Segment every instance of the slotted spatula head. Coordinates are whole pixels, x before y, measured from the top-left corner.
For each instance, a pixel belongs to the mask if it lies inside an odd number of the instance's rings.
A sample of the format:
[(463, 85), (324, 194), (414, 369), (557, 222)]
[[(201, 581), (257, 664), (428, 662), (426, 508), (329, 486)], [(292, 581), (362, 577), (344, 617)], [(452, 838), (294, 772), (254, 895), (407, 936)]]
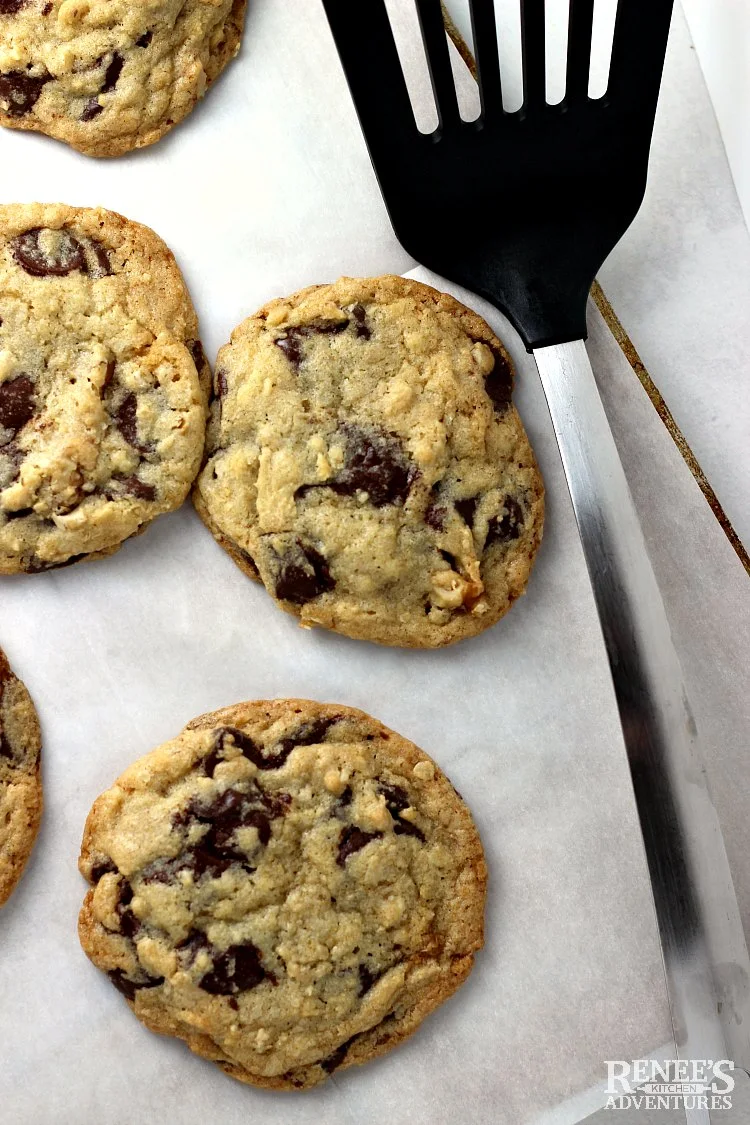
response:
[(619, 0), (607, 93), (596, 101), (587, 97), (594, 0), (570, 0), (566, 92), (563, 102), (552, 106), (545, 101), (545, 37), (544, 0), (520, 0), (524, 99), (521, 109), (511, 113), (503, 110), (493, 0), (470, 0), (482, 109), (479, 121), (467, 123), (460, 118), (440, 0), (402, 0), (418, 10), (439, 119), (438, 129), (428, 136), (417, 129), (384, 0), (344, 0), (322, 0), (396, 235), (407, 251), (423, 265), (485, 297), (509, 316), (529, 349), (586, 337), (585, 302), (597, 269), (633, 220), (644, 194), (651, 137), (673, 0)]

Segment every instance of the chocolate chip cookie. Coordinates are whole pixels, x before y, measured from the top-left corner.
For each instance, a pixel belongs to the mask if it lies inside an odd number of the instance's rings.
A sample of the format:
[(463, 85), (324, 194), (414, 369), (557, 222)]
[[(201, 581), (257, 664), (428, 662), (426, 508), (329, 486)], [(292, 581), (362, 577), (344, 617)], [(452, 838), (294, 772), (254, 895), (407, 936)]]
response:
[(0, 205), (0, 574), (40, 571), (110, 554), (159, 515), (181, 505), (198, 470), (204, 442), (207, 391), (211, 376), (199, 341), (196, 315), (172, 253), (152, 231), (111, 212), (52, 205)]
[(87, 155), (115, 156), (155, 142), (190, 113), (207, 88), (239, 50), (246, 0), (112, 0), (0, 0), (0, 124), (11, 128), (38, 131), (66, 142)]
[(12, 672), (4, 653), (0, 649), (0, 908), (4, 905), (18, 882), (35, 842), (42, 814), (42, 791), (40, 773), (40, 756), (41, 740), (38, 719), (28, 691)]
[(481, 318), (449, 296), (417, 282), (398, 277), (341, 280), (271, 302), (239, 326), (218, 356), (205, 464), (194, 490), (194, 505), (214, 536), (249, 576), (260, 580), (282, 608), (299, 617), (302, 626), (320, 625), (355, 638), (408, 647), (439, 647), (476, 634), (496, 622), (524, 590), (543, 529), (543, 485), (526, 434), (511, 400), (513, 373), (505, 348)]
[(278, 1089), (301, 1089), (323, 1082), (333, 1071), (380, 1055), (412, 1033), (424, 1017), (464, 981), (482, 944), (486, 872), (480, 840), (467, 807), (437, 766), (420, 749), (358, 710), (300, 700), (242, 703), (194, 720), (173, 740), (136, 762), (95, 803), (87, 821), (79, 866), (91, 886), (80, 914), (79, 932), (84, 951), (125, 997), (138, 1018), (152, 1030), (182, 1038), (196, 1052), (243, 1082)]

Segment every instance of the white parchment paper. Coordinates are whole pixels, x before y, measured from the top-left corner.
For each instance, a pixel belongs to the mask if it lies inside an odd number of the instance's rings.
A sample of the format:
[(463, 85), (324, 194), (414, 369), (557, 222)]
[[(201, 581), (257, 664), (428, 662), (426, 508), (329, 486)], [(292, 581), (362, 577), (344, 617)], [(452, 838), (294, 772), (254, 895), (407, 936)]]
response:
[[(0, 1119), (13, 1125), (238, 1124), (261, 1117), (272, 1125), (368, 1125), (391, 1119), (423, 1125), (523, 1125), (604, 1078), (604, 1059), (629, 1059), (660, 1048), (670, 1035), (648, 883), (605, 657), (551, 426), (534, 368), (500, 315), (473, 301), (508, 343), (519, 367), (517, 401), (541, 463), (548, 491), (548, 526), (528, 594), (496, 628), (474, 641), (436, 654), (386, 650), (320, 632), (304, 633), (232, 565), (188, 506), (158, 522), (108, 561), (0, 581), (0, 642), (34, 696), (44, 727), (45, 821), (30, 868), (0, 918)], [(485, 844), (491, 876), (485, 948), (468, 983), (404, 1047), (372, 1065), (340, 1073), (321, 1089), (302, 1095), (277, 1095), (242, 1087), (174, 1041), (158, 1039), (140, 1026), (110, 984), (87, 962), (76, 941), (76, 915), (86, 887), (75, 869), (83, 822), (93, 799), (136, 757), (173, 735), (193, 716), (238, 700), (290, 694), (361, 706), (418, 743), (444, 767), (473, 810)], [(266, 299), (336, 275), (406, 270), (413, 264), (395, 242), (378, 194), (319, 4), (252, 0), (241, 57), (189, 121), (156, 147), (113, 163), (88, 160), (43, 138), (1, 132), (2, 200), (54, 199), (107, 206), (152, 225), (175, 251), (194, 295), (210, 358), (240, 320)], [(662, 580), (672, 572), (671, 546), (701, 545), (678, 572), (686, 594), (667, 591), (690, 660), (701, 663), (706, 643), (693, 607), (724, 614), (735, 667), (721, 664), (723, 735), (736, 753), (743, 652), (736, 635), (746, 625), (735, 558), (618, 349), (600, 323), (592, 339), (592, 357), (607, 371), (602, 386), (635, 476), (636, 495)], [(723, 791), (729, 824), (742, 815), (728, 784)], [(710, 729), (716, 717), (709, 697), (704, 708)]]

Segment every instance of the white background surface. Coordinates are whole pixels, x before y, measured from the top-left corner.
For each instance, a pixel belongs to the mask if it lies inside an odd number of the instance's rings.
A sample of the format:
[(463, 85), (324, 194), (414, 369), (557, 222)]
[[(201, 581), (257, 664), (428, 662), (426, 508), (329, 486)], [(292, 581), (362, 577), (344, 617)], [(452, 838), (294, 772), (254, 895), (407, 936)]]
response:
[[(520, 363), (518, 402), (544, 470), (550, 506), (545, 540), (528, 595), (499, 627), (471, 643), (440, 653), (389, 652), (330, 635), (301, 633), (221, 552), (189, 508), (167, 517), (108, 561), (0, 583), (0, 641), (35, 697), (44, 726), (47, 811), (38, 848), (23, 882), (0, 918), (0, 1102), (4, 1125), (119, 1125), (238, 1123), (261, 1116), (272, 1125), (407, 1120), (420, 1125), (525, 1125), (602, 1078), (604, 1058), (629, 1058), (661, 1046), (668, 1030), (647, 884), (619, 732), (585, 572), (543, 399), (532, 366), (498, 316), (489, 313)], [(486, 948), (469, 983), (405, 1047), (369, 1067), (343, 1073), (313, 1094), (280, 1096), (241, 1087), (176, 1043), (157, 1039), (139, 1026), (114, 988), (87, 963), (76, 942), (75, 920), (85, 887), (74, 869), (83, 821), (93, 799), (133, 758), (172, 735), (192, 716), (238, 699), (290, 694), (361, 705), (423, 746), (444, 766), (477, 815), (492, 873)], [(339, 274), (402, 271), (412, 266), (390, 231), (318, 3), (252, 0), (242, 56), (189, 121), (154, 149), (111, 163), (92, 162), (38, 136), (0, 134), (3, 199), (59, 198), (72, 203), (105, 204), (152, 225), (174, 249), (195, 297), (209, 358), (241, 319), (268, 298)], [(727, 835), (746, 924), (750, 919), (748, 784), (745, 750), (748, 614), (744, 573), (657, 417), (594, 312), (591, 353), (665, 595)], [(698, 99), (678, 39), (666, 106)], [(663, 286), (650, 293), (652, 339), (659, 340), (672, 306)], [(651, 238), (669, 240), (671, 206), (659, 197), (651, 203)], [(620, 268), (624, 290), (628, 267), (645, 278), (653, 264), (632, 245)], [(670, 134), (666, 120), (659, 155), (667, 177)], [(718, 380), (723, 370), (708, 356), (706, 376)], [(681, 300), (701, 300), (684, 279)], [(674, 339), (666, 339), (662, 354), (671, 362)], [(698, 108), (696, 124), (712, 136)]]
[(683, 0), (683, 5), (716, 113), (746, 222), (750, 225), (750, 6), (746, 0)]

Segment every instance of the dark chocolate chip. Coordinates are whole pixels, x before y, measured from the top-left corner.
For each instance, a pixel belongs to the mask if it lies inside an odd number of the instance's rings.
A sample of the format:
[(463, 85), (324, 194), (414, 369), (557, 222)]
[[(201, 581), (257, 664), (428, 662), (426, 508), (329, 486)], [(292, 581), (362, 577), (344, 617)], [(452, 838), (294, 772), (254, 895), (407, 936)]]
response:
[(118, 52), (114, 52), (111, 61), (106, 70), (104, 78), (104, 83), (100, 91), (102, 93), (107, 93), (114, 90), (124, 65), (124, 59)]
[(105, 378), (101, 388), (101, 394), (104, 395), (112, 385), (117, 364), (115, 358), (110, 358), (107, 363), (105, 374)]
[(41, 76), (36, 77), (22, 71), (12, 71), (0, 74), (0, 103), (8, 115), (14, 117), (20, 117), (31, 111), (41, 94), (43, 87), (52, 78), (48, 73)]
[(212, 971), (204, 975), (198, 983), (200, 988), (213, 995), (231, 995), (257, 987), (266, 977), (271, 978), (272, 974), (267, 973), (262, 964), (260, 950), (251, 943), (243, 945), (234, 945), (214, 958)]
[(21, 518), (25, 518), (34, 514), (34, 508), (25, 508), (12, 511), (6, 511), (4, 514), (7, 520), (12, 520)]
[(204, 950), (211, 950), (212, 946), (205, 933), (199, 930), (191, 930), (185, 939), (178, 943), (176, 947), (185, 955), (185, 958), (189, 964), (193, 963), (200, 952)]
[(312, 546), (297, 539), (284, 556), (280, 558), (278, 572), (275, 583), (275, 595), (281, 600), (285, 600), (297, 605), (302, 605), (335, 588), (335, 584), (325, 558)]
[(485, 548), (494, 542), (507, 543), (519, 537), (524, 520), (523, 512), (518, 502), (509, 496), (505, 496), (503, 503), (507, 513), (501, 517), (493, 517), (489, 522)]
[(27, 0), (0, 0), (0, 15), (14, 15), (26, 5)]
[(351, 804), (353, 796), (353, 792), (350, 786), (346, 786), (343, 791), (337, 799), (334, 805), (333, 811), (336, 816), (343, 819), (346, 816), (344, 810), (348, 808)]
[(120, 992), (130, 1001), (134, 1000), (136, 991), (143, 989), (147, 989), (157, 987), (165, 982), (163, 977), (155, 978), (146, 976), (145, 980), (139, 980), (135, 981), (128, 977), (123, 970), (117, 969), (108, 972), (107, 975), (116, 988)]
[(106, 859), (92, 866), (91, 873), (91, 883), (98, 883), (103, 876), (108, 873), (117, 873), (118, 869), (111, 859)]
[(337, 1049), (324, 1059), (319, 1062), (320, 1067), (325, 1071), (330, 1074), (342, 1064), (349, 1048), (356, 1037), (356, 1035), (339, 1046)]
[(479, 497), (469, 498), (455, 501), (455, 507), (457, 511), (466, 524), (471, 528), (473, 527), (473, 522)]
[[(280, 740), (280, 745), (279, 757), (282, 753), (284, 762), (289, 754), (295, 747), (313, 745), (323, 742), (330, 727), (339, 720), (336, 716), (332, 718), (321, 718), (304, 723), (293, 733)], [(275, 768), (266, 766), (260, 768)]]
[(366, 322), (366, 311), (364, 307), (358, 303), (351, 308), (351, 313), (355, 323), (355, 333), (357, 337), (365, 339), (370, 339), (372, 333)]
[(48, 1), (42, 9), (42, 15), (48, 16), (53, 9), (53, 3)]
[(425, 843), (425, 835), (416, 825), (409, 821), (401, 818), (401, 812), (410, 806), (411, 802), (407, 793), (403, 787), (386, 783), (381, 783), (378, 790), (385, 798), (387, 809), (394, 821), (393, 832), (397, 835), (410, 835)]
[(143, 48), (147, 47), (151, 42), (154, 33), (150, 30), (146, 32), (136, 40), (136, 46)]
[(448, 511), (445, 507), (436, 505), (431, 502), (425, 512), (425, 522), (435, 530), (439, 532), (444, 530), (444, 521)]
[(200, 373), (206, 364), (206, 356), (201, 341), (197, 339), (187, 341), (186, 345), (192, 357), (197, 370)]
[(14, 379), (0, 384), (0, 426), (11, 430), (15, 436), (34, 415), (35, 409), (35, 387), (31, 379), (25, 375), (21, 375)]
[(485, 389), (498, 412), (503, 413), (507, 408), (511, 401), (513, 382), (512, 370), (510, 364), (503, 354), (491, 347), (495, 361), (494, 369), (485, 377)]
[(119, 928), (121, 933), (128, 938), (134, 938), (141, 928), (141, 923), (129, 907), (133, 897), (132, 887), (127, 880), (123, 880), (120, 885), (117, 903), (115, 909), (120, 923)]
[(113, 477), (113, 483), (124, 493), (132, 495), (137, 499), (148, 501), (153, 501), (156, 496), (156, 487), (141, 480), (135, 474), (127, 477), (117, 476)]
[(81, 553), (70, 556), (67, 560), (59, 562), (50, 562), (45, 560), (41, 560), (34, 556), (27, 560), (23, 568), (26, 573), (38, 573), (68, 567), (87, 557), (87, 553)]
[(216, 371), (216, 394), (219, 398), (223, 398), (226, 394), (228, 389), (227, 380), (227, 374), (224, 370), (220, 369)]
[(112, 274), (111, 264), (108, 252), (102, 244), (93, 239), (87, 239), (84, 248), (86, 253), (87, 263), (87, 272), (89, 276), (94, 279), (98, 279)]
[(372, 971), (366, 964), (363, 963), (358, 966), (358, 971), (360, 983), (360, 987), (358, 993), (358, 997), (361, 998), (368, 992), (373, 985), (382, 975), (382, 973)]
[(134, 448), (140, 452), (148, 452), (150, 447), (141, 443), (138, 438), (137, 421), (137, 400), (134, 392), (129, 392), (113, 413), (117, 427), (127, 442)]
[(377, 507), (405, 501), (417, 474), (417, 470), (406, 454), (400, 442), (391, 435), (379, 431), (367, 432), (354, 425), (348, 424), (342, 427), (347, 439), (345, 466), (327, 486), (342, 495), (352, 495), (359, 491), (367, 492), (370, 503)]
[(353, 825), (349, 825), (341, 829), (338, 846), (337, 863), (342, 868), (350, 856), (373, 840), (382, 838), (382, 832), (367, 832)]
[(257, 565), (252, 557), (249, 553), (238, 547), (234, 547), (235, 551), (239, 554), (245, 564), (251, 571), (256, 578), (260, 578), (260, 574)]
[(399, 818), (395, 821), (393, 829), (395, 835), (407, 835), (412, 836), (420, 840), (421, 842), (425, 842), (425, 835), (416, 825), (408, 821)]
[(286, 329), (283, 335), (274, 340), (275, 345), (281, 350), (294, 368), (298, 370), (304, 357), (302, 346), (302, 340), (316, 335), (337, 334), (345, 330), (349, 324), (349, 320), (330, 320), (320, 319), (305, 325), (293, 326)]
[(87, 101), (81, 114), (80, 119), (83, 122), (89, 122), (103, 112), (103, 106), (98, 102), (97, 98), (93, 97)]
[[(64, 229), (52, 232), (46, 231), (42, 228), (33, 228), (11, 240), (14, 258), (23, 269), (32, 276), (64, 276), (76, 270), (86, 271), (87, 266), (86, 259), (81, 242), (68, 231)], [(41, 240), (41, 235), (50, 233), (57, 236), (55, 248), (45, 249)]]

